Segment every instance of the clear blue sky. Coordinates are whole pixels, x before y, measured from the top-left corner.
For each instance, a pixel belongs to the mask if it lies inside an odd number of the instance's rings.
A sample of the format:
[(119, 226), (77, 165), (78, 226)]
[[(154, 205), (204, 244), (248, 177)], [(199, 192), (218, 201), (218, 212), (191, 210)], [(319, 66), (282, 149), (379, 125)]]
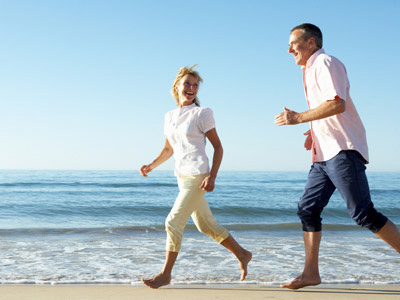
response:
[[(233, 1), (183, 1), (19, 0), (0, 0), (0, 169), (137, 169), (143, 164), (151, 162), (160, 151), (164, 143), (163, 122), (165, 112), (176, 108), (174, 99), (168, 93), (179, 67), (198, 64), (198, 70), (205, 80), (199, 91), (200, 104), (214, 109), (217, 127), (225, 152), (222, 170), (259, 170), (308, 171), (310, 164), (310, 153), (303, 149), (303, 133), (308, 130), (308, 125), (277, 127), (273, 118), (285, 107), (301, 112), (307, 109), (301, 78), (301, 70), (287, 50), (290, 29), (300, 23), (309, 22), (318, 25), (324, 34), (324, 49), (345, 63), (350, 79), (352, 97), (366, 127), (371, 159), (369, 171), (400, 171), (399, 151), (400, 147), (399, 121), (400, 101), (398, 90), (400, 79), (399, 57), (400, 0), (281, 1)], [(159, 169), (173, 169), (172, 159)]]

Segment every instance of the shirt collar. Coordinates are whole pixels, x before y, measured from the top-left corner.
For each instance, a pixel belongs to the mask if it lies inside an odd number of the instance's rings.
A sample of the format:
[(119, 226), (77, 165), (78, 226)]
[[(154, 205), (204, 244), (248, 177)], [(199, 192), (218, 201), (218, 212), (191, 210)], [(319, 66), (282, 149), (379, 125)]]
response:
[(182, 113), (186, 111), (191, 109), (197, 105), (194, 103), (193, 103), (190, 105), (183, 106), (180, 108), (178, 108), (180, 112), (181, 113)]
[(325, 53), (324, 49), (320, 48), (322, 49), (320, 49), (313, 53), (311, 57), (307, 60), (306, 66), (302, 68), (306, 68), (307, 69), (311, 67), (317, 57), (318, 56)]

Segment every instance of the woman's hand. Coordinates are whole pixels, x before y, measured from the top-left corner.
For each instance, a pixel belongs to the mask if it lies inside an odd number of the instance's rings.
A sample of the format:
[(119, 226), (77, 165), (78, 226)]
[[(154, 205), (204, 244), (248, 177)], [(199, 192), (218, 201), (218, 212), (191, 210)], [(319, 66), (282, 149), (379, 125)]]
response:
[(140, 174), (145, 177), (147, 177), (147, 173), (151, 172), (153, 170), (170, 158), (173, 154), (173, 150), (167, 138), (165, 138), (165, 144), (161, 152), (157, 158), (151, 163), (146, 165), (143, 165), (140, 169)]
[(140, 174), (145, 177), (149, 176), (146, 174), (152, 171), (152, 169), (151, 164), (147, 164), (149, 165), (143, 165), (140, 169)]
[(199, 188), (207, 192), (212, 192), (214, 190), (215, 186), (215, 178), (214, 178), (209, 175), (203, 181)]

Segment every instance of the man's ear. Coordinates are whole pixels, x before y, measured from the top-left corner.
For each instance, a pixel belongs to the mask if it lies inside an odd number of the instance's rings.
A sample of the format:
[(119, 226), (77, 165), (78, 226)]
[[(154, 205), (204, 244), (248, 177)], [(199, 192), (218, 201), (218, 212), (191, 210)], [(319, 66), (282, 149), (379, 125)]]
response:
[(313, 47), (316, 47), (316, 44), (315, 37), (310, 37), (307, 42), (308, 42), (308, 44), (311, 50)]

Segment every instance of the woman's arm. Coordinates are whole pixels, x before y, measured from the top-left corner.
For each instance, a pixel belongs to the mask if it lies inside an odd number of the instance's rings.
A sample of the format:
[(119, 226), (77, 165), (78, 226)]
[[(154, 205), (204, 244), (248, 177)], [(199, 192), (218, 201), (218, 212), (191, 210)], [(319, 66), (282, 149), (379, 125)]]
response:
[(214, 149), (213, 160), (211, 170), (209, 176), (206, 177), (203, 181), (200, 187), (202, 189), (208, 192), (210, 192), (214, 190), (215, 184), (215, 180), (217, 176), (218, 171), (222, 161), (223, 153), (223, 148), (220, 140), (215, 128), (214, 128), (206, 132), (206, 136), (211, 143)]
[(166, 137), (164, 147), (161, 152), (156, 158), (153, 162), (147, 165), (144, 165), (140, 168), (140, 172), (142, 176), (147, 177), (147, 174), (170, 158), (173, 154), (173, 149), (169, 142), (167, 138)]

